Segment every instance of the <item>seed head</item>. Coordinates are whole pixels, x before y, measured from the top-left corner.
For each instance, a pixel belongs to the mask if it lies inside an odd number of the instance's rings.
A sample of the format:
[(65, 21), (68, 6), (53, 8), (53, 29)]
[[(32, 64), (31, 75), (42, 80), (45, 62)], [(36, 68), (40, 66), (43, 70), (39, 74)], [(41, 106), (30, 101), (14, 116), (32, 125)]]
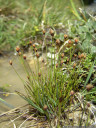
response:
[(35, 44), (33, 44), (33, 48), (35, 48)]
[(43, 33), (44, 36), (46, 32), (43, 28), (42, 34)]
[(62, 59), (64, 57), (64, 53), (62, 53), (61, 55)]
[(38, 52), (36, 55), (36, 56), (38, 59), (40, 55), (39, 54)]
[(64, 62), (63, 59), (62, 61), (61, 59), (61, 66)]
[(60, 40), (58, 39), (56, 39), (56, 44), (59, 45), (60, 44)]
[(41, 75), (40, 71), (38, 74), (39, 78)]
[(48, 108), (47, 104), (46, 106), (45, 104), (43, 107), (44, 110), (47, 110)]
[(73, 66), (74, 69), (76, 67), (76, 63), (74, 63)]
[(89, 91), (94, 87), (92, 84), (88, 84), (86, 87), (86, 90)]
[(88, 101), (87, 106), (90, 107), (90, 103)]
[(32, 41), (29, 41), (29, 44), (32, 45)]
[(37, 48), (34, 48), (35, 52), (37, 52)]
[(70, 94), (72, 97), (75, 93), (73, 90), (71, 90)]
[(67, 58), (67, 62), (69, 62), (69, 58)]
[(81, 59), (81, 55), (78, 55), (78, 59)]
[(31, 77), (27, 76), (28, 79)]
[(77, 56), (77, 54), (74, 54), (75, 59)]
[(70, 40), (67, 42), (70, 44), (72, 44), (72, 41)]
[(26, 59), (26, 55), (23, 55), (23, 59), (27, 60)]
[(44, 63), (45, 62), (43, 58), (42, 59), (41, 61)]
[(84, 59), (86, 59), (86, 55), (84, 55)]
[(82, 96), (81, 99), (84, 99), (84, 96)]
[(9, 64), (12, 65), (12, 61), (10, 59)]
[(84, 57), (84, 53), (82, 53), (81, 56), (82, 59)]
[(68, 37), (68, 35), (65, 34), (64, 37), (66, 40)]
[(49, 29), (51, 30), (49, 31), (51, 36), (54, 36), (54, 30), (53, 29)]
[(18, 54), (20, 57), (21, 53), (21, 52), (19, 52)]
[(62, 95), (59, 99), (59, 102), (62, 102), (63, 101), (63, 97)]
[(75, 44), (76, 44), (80, 41), (78, 39), (75, 39)]
[(16, 48), (17, 53), (18, 52), (20, 51), (20, 47), (18, 45)]
[(58, 66), (58, 62), (56, 65), (56, 69)]

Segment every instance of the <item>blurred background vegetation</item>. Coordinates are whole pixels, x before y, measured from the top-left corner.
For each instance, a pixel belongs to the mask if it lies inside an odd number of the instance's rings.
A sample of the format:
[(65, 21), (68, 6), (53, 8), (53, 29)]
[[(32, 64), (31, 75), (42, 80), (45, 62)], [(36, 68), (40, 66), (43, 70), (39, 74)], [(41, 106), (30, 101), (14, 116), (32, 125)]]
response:
[[(72, 21), (74, 18), (71, 5), (70, 0), (34, 0), (36, 1), (32, 0), (28, 1), (29, 0), (15, 0), (17, 1), (9, 0), (0, 0), (0, 51), (7, 51), (14, 50), (14, 47), (17, 45), (21, 44), (25, 45), (25, 43), (24, 39), (30, 37), (30, 36), (34, 36), (39, 32), (42, 22), (43, 21), (46, 27), (50, 26), (51, 27), (57, 26), (60, 24), (64, 24), (65, 26), (69, 19), (70, 20)], [(75, 4), (77, 8), (80, 7), (80, 0), (74, 0)], [(76, 20), (76, 17), (75, 18)]]

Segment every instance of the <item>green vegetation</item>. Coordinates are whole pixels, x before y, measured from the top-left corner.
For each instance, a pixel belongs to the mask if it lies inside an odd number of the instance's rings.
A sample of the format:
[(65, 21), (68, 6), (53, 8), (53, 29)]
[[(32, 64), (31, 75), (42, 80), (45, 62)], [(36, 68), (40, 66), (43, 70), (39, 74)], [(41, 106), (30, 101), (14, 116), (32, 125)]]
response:
[[(15, 69), (14, 64), (10, 59), (10, 64), (16, 73), (23, 83), (25, 88), (26, 94), (22, 94), (21, 92), (15, 91), (34, 108), (34, 111), (31, 111), (31, 114), (34, 114), (34, 116), (44, 116), (49, 122), (51, 127), (53, 127), (52, 122), (58, 121), (54, 126), (58, 128), (66, 125), (70, 125), (69, 124), (73, 126), (77, 125), (82, 126), (86, 126), (90, 125), (94, 123), (95, 117), (91, 107), (93, 104), (91, 103), (96, 103), (96, 86), (95, 88), (96, 80), (96, 47), (95, 42), (96, 44), (96, 21), (94, 17), (90, 16), (84, 11), (84, 13), (81, 9), (80, 14), (72, 0), (66, 2), (66, 0), (64, 2), (61, 0), (57, 1), (47, 0), (34, 1), (34, 0), (29, 1), (25, 0), (18, 1), (8, 1), (5, 3), (1, 0), (1, 11), (0, 9), (1, 27), (0, 29), (1, 33), (1, 39), (0, 37), (1, 48), (6, 45), (13, 49), (16, 46), (17, 55), (26, 73), (26, 80), (21, 77)], [(32, 50), (32, 54), (37, 61), (37, 64), (33, 63), (36, 67), (34, 72), (30, 67), (27, 61), (27, 57), (24, 53), (24, 48), (22, 51), (22, 47)], [(70, 121), (70, 113), (74, 115), (75, 111), (78, 107), (81, 113), (78, 118), (76, 124), (74, 117)], [(41, 62), (45, 72), (42, 72)], [(42, 57), (44, 53), (45, 57)], [(93, 116), (92, 120), (91, 118), (92, 114)], [(73, 16), (70, 18), (71, 14)], [(82, 118), (84, 115), (84, 119)], [(79, 3), (78, 1), (75, 2)]]
[[(58, 52), (58, 46), (60, 46), (61, 41), (58, 39), (54, 40), (55, 37), (59, 37), (59, 35), (55, 33), (51, 28), (48, 34), (47, 32), (43, 31), (44, 37), (43, 35), (43, 39), (45, 45), (47, 40), (46, 39), (46, 32), (47, 34), (47, 36), (53, 37), (50, 39), (49, 44), (51, 45), (49, 50), (51, 54), (51, 59), (48, 59), (47, 55), (48, 51), (48, 49), (47, 44), (46, 47), (46, 56), (45, 60), (44, 57), (42, 60), (43, 66), (46, 62), (47, 64), (45, 68), (47, 72), (46, 73), (42, 73), (42, 71), (39, 62), (40, 64), (40, 54), (38, 53), (39, 49), (35, 44), (36, 43), (29, 43), (32, 50), (37, 59), (37, 68), (36, 72), (33, 72), (30, 68), (27, 62), (27, 56), (23, 55), (22, 52), (19, 47), (15, 47), (18, 54), (18, 56), (22, 63), (26, 72), (27, 77), (28, 81), (24, 80), (16, 71), (13, 63), (10, 60), (10, 64), (20, 78), (24, 85), (26, 91), (26, 95), (19, 92), (16, 92), (32, 106), (36, 109), (37, 113), (37, 115), (46, 116), (50, 123), (55, 118), (53, 117), (57, 118), (58, 122), (57, 126), (58, 126), (62, 123), (64, 114), (68, 116), (66, 112), (67, 110), (71, 108), (73, 112), (72, 104), (74, 104), (74, 107), (79, 104), (79, 108), (80, 107), (82, 103), (84, 106), (83, 111), (86, 111), (85, 106), (88, 110), (87, 101), (93, 100), (94, 101), (96, 97), (95, 92), (96, 94), (96, 88), (91, 83), (91, 81), (93, 81), (95, 76), (93, 75), (93, 78), (91, 77), (92, 73), (94, 74), (96, 70), (93, 70), (94, 66), (95, 63), (96, 65), (96, 61), (92, 62), (92, 55), (91, 55), (84, 53), (76, 52), (77, 46), (80, 42), (75, 38), (74, 40), (69, 38), (68, 36), (63, 34), (64, 39), (63, 40), (63, 45), (65, 45), (61, 51), (59, 50)], [(84, 99), (81, 104), (80, 101), (76, 100), (78, 99), (79, 92), (82, 98), (84, 95)], [(78, 119), (78, 125), (79, 125), (84, 125), (84, 121), (80, 122), (80, 124)], [(90, 120), (87, 120), (88, 125), (90, 124)], [(68, 120), (68, 117), (65, 118)], [(85, 125), (87, 125), (86, 123), (85, 121)], [(55, 54), (58, 53), (57, 55)], [(90, 94), (90, 99), (89, 97)]]

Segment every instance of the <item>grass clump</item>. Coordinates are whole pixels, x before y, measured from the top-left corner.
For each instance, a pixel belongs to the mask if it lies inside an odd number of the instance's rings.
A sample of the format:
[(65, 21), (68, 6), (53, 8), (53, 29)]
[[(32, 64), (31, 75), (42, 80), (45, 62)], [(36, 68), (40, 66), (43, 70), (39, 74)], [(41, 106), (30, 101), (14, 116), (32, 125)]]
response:
[[(52, 38), (49, 42), (51, 47), (51, 50), (49, 49), (51, 56), (49, 60), (47, 56), (48, 50), (47, 44), (46, 47), (46, 58), (41, 59), (41, 63), (45, 64), (46, 63), (45, 69), (46, 73), (43, 73), (42, 69), (40, 66), (40, 59), (39, 48), (33, 43), (29, 41), (31, 49), (32, 49), (37, 61), (36, 72), (33, 72), (27, 62), (27, 56), (23, 54), (19, 47), (16, 47), (16, 50), (21, 61), (23, 65), (27, 75), (27, 81), (22, 79), (18, 73), (16, 71), (14, 67), (14, 64), (10, 60), (10, 64), (13, 68), (22, 81), (24, 85), (26, 91), (26, 95), (19, 92), (17, 92), (21, 97), (27, 101), (30, 105), (34, 107), (35, 111), (35, 116), (45, 116), (49, 121), (51, 126), (53, 125), (52, 122), (53, 121), (57, 120), (56, 127), (62, 126), (66, 124), (67, 125), (71, 124), (72, 125), (87, 125), (86, 121), (82, 120), (79, 123), (79, 119), (76, 124), (74, 117), (73, 118), (71, 123), (70, 116), (70, 112), (74, 111), (74, 108), (83, 108), (79, 111), (83, 110), (83, 114), (84, 114), (86, 110), (86, 106), (88, 110), (89, 105), (87, 105), (86, 97), (87, 93), (83, 94), (82, 92), (85, 88), (84, 84), (86, 79), (88, 75), (89, 69), (92, 65), (92, 61), (90, 60), (90, 56), (85, 53), (81, 53), (76, 51), (77, 44), (79, 43), (79, 40), (75, 39), (75, 40), (69, 38), (71, 37), (63, 35), (63, 44), (60, 48), (59, 42), (60, 44), (61, 40), (54, 40), (55, 35), (57, 37), (59, 36), (51, 29), (49, 32), (49, 36), (53, 37)], [(44, 38), (44, 45), (47, 42), (45, 36), (46, 35), (44, 31), (43, 30)], [(87, 121), (88, 121), (87, 123), (90, 124), (89, 118)], [(82, 113), (79, 118), (82, 119)], [(90, 81), (88, 80), (86, 84)], [(90, 76), (89, 80), (92, 77)], [(93, 87), (94, 90), (94, 84), (92, 87)], [(88, 89), (84, 91), (88, 90), (88, 94), (89, 93)], [(82, 100), (82, 96), (84, 96), (83, 98)], [(59, 50), (58, 48), (59, 45)]]

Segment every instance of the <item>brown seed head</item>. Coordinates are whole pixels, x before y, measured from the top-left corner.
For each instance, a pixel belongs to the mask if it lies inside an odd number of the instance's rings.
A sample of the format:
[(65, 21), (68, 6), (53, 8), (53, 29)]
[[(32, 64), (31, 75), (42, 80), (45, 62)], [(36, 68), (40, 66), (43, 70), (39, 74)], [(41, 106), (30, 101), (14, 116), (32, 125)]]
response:
[(33, 48), (35, 48), (35, 44), (33, 44)]
[(58, 66), (58, 62), (56, 65), (56, 69)]
[(67, 42), (70, 44), (72, 44), (72, 41), (70, 40)]
[(88, 101), (87, 106), (90, 107), (90, 103)]
[(32, 41), (29, 41), (29, 44), (32, 45)]
[(46, 106), (45, 104), (43, 107), (44, 110), (47, 110), (48, 108), (47, 104)]
[(75, 44), (76, 44), (80, 41), (78, 39), (75, 39)]
[(64, 62), (63, 59), (62, 61), (61, 59), (61, 66)]
[(63, 101), (63, 97), (62, 95), (59, 99), (59, 102), (62, 102)]
[(26, 55), (23, 55), (23, 59), (27, 60), (26, 59)]
[(44, 36), (46, 32), (43, 28), (42, 34), (43, 33)]
[(39, 54), (38, 52), (36, 55), (36, 56), (38, 59), (40, 55)]
[(84, 96), (82, 96), (81, 99), (84, 99)]
[(20, 47), (18, 45), (16, 48), (17, 53), (18, 52), (20, 51)]
[(41, 61), (44, 63), (45, 62), (43, 58), (42, 59)]
[(12, 65), (12, 61), (10, 59), (9, 64)]
[(75, 93), (73, 90), (71, 90), (70, 94), (72, 97)]
[(84, 59), (86, 59), (86, 55), (84, 55)]
[(74, 63), (73, 66), (74, 69), (76, 67), (76, 63)]
[(78, 59), (81, 59), (81, 55), (78, 55)]
[(19, 52), (18, 54), (20, 57), (21, 53), (21, 52)]
[(69, 58), (67, 58), (67, 62), (69, 62)]
[(56, 39), (56, 44), (59, 45), (60, 44), (60, 40), (58, 39)]
[(81, 56), (82, 59), (84, 57), (84, 53), (82, 53)]
[(54, 36), (54, 30), (53, 29), (49, 29), (51, 30), (49, 31), (51, 36)]
[(61, 55), (62, 59), (64, 57), (64, 53), (62, 53)]
[(27, 76), (28, 79), (31, 77)]
[(39, 78), (41, 75), (40, 71), (38, 74)]
[(34, 48), (35, 52), (37, 52), (37, 48)]
[(74, 54), (75, 59), (77, 56), (77, 54)]
[(89, 91), (94, 87), (92, 84), (88, 84), (86, 87), (86, 90)]
[(65, 34), (64, 37), (66, 40), (68, 37), (68, 35)]

